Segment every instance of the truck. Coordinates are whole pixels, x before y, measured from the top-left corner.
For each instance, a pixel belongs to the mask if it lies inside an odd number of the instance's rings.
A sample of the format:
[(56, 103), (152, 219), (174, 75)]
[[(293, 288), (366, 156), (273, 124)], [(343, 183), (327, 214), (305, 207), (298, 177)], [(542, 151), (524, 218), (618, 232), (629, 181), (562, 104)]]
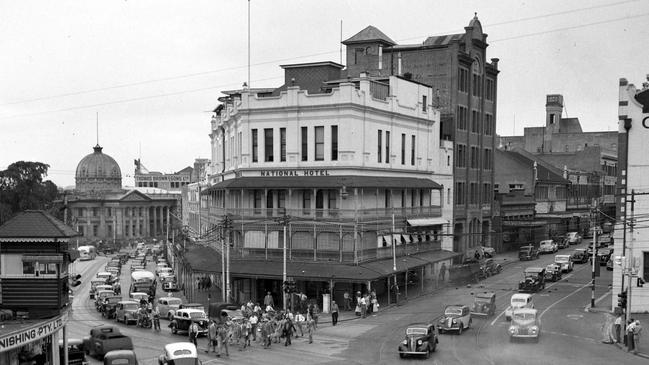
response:
[(108, 352), (114, 350), (133, 350), (134, 348), (131, 338), (122, 334), (117, 327), (106, 325), (103, 325), (92, 328), (90, 331), (89, 336), (84, 337), (83, 342), (83, 347), (87, 355), (101, 359)]
[(149, 271), (142, 270), (140, 271), (133, 271), (131, 274), (131, 286), (129, 292), (141, 292), (146, 293), (153, 297), (156, 291), (156, 282), (155, 275)]

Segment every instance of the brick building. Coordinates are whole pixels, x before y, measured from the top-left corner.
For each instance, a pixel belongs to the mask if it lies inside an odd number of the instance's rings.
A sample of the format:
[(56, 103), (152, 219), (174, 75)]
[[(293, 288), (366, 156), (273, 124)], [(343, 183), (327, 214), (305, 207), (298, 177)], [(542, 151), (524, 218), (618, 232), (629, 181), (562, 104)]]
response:
[(455, 145), (454, 192), (454, 207), (452, 231), (454, 235), (453, 250), (459, 253), (481, 244), (491, 246), (493, 205), (493, 167), (495, 143), (497, 99), (498, 58), (487, 59), (487, 34), (483, 33), (481, 24), (476, 15), (469, 23), (463, 33), (429, 37), (421, 43), (399, 45), (375, 27), (369, 26), (350, 38), (342, 42), (346, 47), (346, 72), (349, 77), (358, 77), (363, 71), (373, 76), (399, 75), (430, 86), (433, 91), (432, 96), (421, 96), (430, 104), (441, 111), (440, 139), (453, 141)]

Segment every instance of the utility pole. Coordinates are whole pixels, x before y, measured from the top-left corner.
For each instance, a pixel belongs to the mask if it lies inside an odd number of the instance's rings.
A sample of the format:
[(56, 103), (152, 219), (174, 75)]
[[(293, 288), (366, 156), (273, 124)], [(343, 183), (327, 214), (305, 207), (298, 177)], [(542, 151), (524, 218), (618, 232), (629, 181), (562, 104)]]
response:
[(220, 251), (221, 259), (221, 265), (222, 269), (221, 284), (222, 300), (223, 302), (227, 302), (226, 297), (225, 276), (226, 278), (225, 263), (225, 236), (223, 228), (221, 227), (219, 234), (220, 235), (221, 247), (221, 253)]
[(629, 231), (631, 242), (629, 249), (629, 254), (626, 260), (626, 265), (628, 269), (628, 275), (629, 275), (627, 287), (628, 287), (627, 296), (627, 301), (626, 316), (625, 320), (629, 318), (631, 314), (632, 281), (634, 259), (633, 261), (634, 235), (634, 227), (635, 223), (634, 220), (635, 190), (632, 189), (631, 198), (631, 219), (629, 223)]
[(231, 298), (231, 291), (230, 268), (230, 230), (232, 227), (232, 220), (227, 213), (223, 218), (222, 222), (222, 226), (225, 233), (225, 238), (226, 242), (225, 246), (226, 250), (226, 278), (225, 276), (226, 282), (225, 286), (226, 288), (226, 302), (229, 302)]
[(283, 226), (283, 275), (282, 279), (283, 289), (282, 293), (283, 301), (283, 308), (286, 312), (288, 302), (287, 297), (287, 293), (284, 287), (287, 281), (287, 226), (291, 220), (290, 216), (286, 214), (286, 209), (284, 208), (281, 216), (275, 218), (275, 221)]
[(591, 229), (593, 230), (592, 249), (592, 275), (591, 298), (591, 308), (595, 308), (595, 289), (596, 265), (600, 265), (597, 262), (597, 229), (599, 221), (598, 217), (596, 201), (594, 198), (591, 211)]

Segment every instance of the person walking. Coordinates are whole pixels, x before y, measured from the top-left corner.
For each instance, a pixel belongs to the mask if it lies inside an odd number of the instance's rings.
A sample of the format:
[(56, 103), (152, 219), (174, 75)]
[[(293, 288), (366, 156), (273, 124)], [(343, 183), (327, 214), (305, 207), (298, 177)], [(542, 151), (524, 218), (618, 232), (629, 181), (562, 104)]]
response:
[(253, 312), (249, 319), (250, 328), (251, 332), (250, 334), (252, 338), (252, 341), (257, 341), (257, 329), (259, 320), (257, 316), (256, 312), (253, 311)]
[(210, 352), (210, 348), (213, 352), (218, 352), (216, 351), (217, 343), (217, 328), (215, 322), (211, 319), (208, 327), (207, 338), (207, 345), (205, 350), (206, 354)]
[(155, 306), (152, 312), (153, 320), (153, 326), (155, 331), (160, 331), (160, 314), (158, 306)]
[(626, 328), (627, 348), (627, 352), (633, 351), (634, 349), (634, 337), (633, 328), (635, 325), (635, 319), (631, 318)]
[(338, 306), (335, 301), (332, 301), (331, 307), (332, 325), (335, 327), (338, 321), (338, 314), (339, 310)]
[(637, 355), (638, 351), (639, 343), (642, 330), (642, 327), (639, 320), (636, 320), (632, 331), (633, 333), (633, 353)]
[(285, 339), (285, 346), (291, 345), (291, 338), (295, 330), (295, 327), (293, 323), (290, 318), (286, 318), (284, 324), (283, 332)]
[(302, 337), (304, 336), (304, 332), (303, 327), (306, 323), (306, 320), (303, 314), (299, 312), (295, 315), (296, 336), (297, 338), (297, 330), (299, 330), (301, 338)]
[(614, 322), (614, 334), (616, 343), (620, 344), (621, 340), (621, 331), (622, 319), (622, 315), (618, 314)]
[(312, 318), (307, 318), (307, 324), (306, 322), (308, 335), (309, 343), (309, 344), (313, 343), (313, 335), (316, 329), (316, 327), (315, 320)]
[(272, 308), (274, 308), (274, 300), (272, 296), (270, 291), (268, 291), (266, 296), (264, 298), (264, 307), (268, 308), (266, 307), (270, 306)]
[(351, 311), (351, 298), (349, 293), (346, 289), (343, 295), (344, 301), (344, 310), (347, 311)]
[(217, 329), (217, 334), (218, 348), (219, 350), (217, 356), (219, 356), (220, 357), (225, 351), (225, 356), (229, 356), (229, 349), (228, 347), (229, 343), (228, 332), (223, 325), (220, 325)]
[(188, 333), (189, 337), (189, 342), (194, 344), (197, 348), (197, 339), (199, 328), (198, 329), (198, 324), (195, 322), (194, 322), (190, 325)]
[(361, 296), (360, 301), (361, 318), (366, 318), (367, 312), (367, 304), (365, 296)]

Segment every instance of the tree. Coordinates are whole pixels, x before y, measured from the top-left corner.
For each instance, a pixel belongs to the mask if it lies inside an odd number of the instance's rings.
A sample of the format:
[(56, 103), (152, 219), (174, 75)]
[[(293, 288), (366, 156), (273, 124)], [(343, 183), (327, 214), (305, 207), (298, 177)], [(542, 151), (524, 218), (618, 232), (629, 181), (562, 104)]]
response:
[(53, 203), (58, 194), (58, 188), (51, 180), (43, 181), (43, 177), (47, 175), (49, 165), (39, 162), (20, 161), (10, 164), (7, 169), (0, 171), (0, 225), (17, 213), (29, 209), (51, 210), (53, 207)]

